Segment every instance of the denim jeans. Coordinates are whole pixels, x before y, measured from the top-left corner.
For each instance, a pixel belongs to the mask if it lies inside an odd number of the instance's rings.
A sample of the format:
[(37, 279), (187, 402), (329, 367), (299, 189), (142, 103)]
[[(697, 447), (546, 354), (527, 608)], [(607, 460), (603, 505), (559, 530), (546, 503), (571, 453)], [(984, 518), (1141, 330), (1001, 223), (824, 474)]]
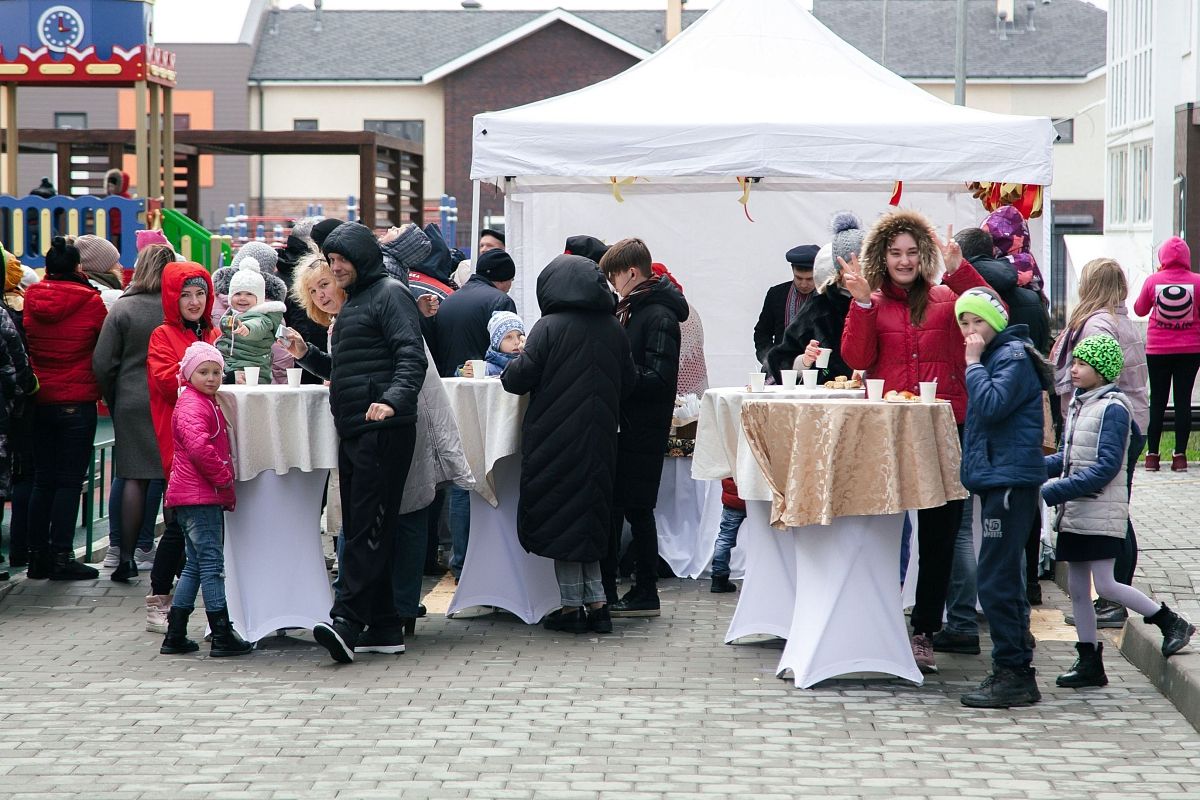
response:
[(223, 546), (224, 523), (222, 507), (214, 505), (197, 506), (180, 506), (175, 508), (176, 520), (183, 530), (187, 558), (182, 574), (177, 584), (172, 606), (189, 612), (194, 609), (197, 592), (202, 589), (207, 612), (215, 612), (227, 608), (224, 583)]
[(723, 505), (720, 524), (713, 555), (711, 572), (713, 577), (727, 577), (730, 573), (730, 550), (736, 546), (738, 532), (742, 523), (746, 518), (746, 512)]
[[(161, 479), (152, 479), (147, 482), (143, 521), (138, 533), (137, 548), (148, 552), (154, 546), (154, 536), (157, 518), (165, 489), (166, 481)], [(125, 478), (113, 477), (110, 487), (109, 508), (109, 548), (120, 548), (122, 520), (122, 497)]]
[(29, 512), (29, 547), (31, 551), (72, 552), (83, 484), (92, 454), (97, 422), (95, 403), (40, 404), (34, 411), (34, 483)]
[(993, 643), (992, 660), (995, 665), (1011, 667), (1026, 667), (1032, 662), (1033, 653), (1024, 640), (1029, 624), (1030, 608), (1026, 594), (1025, 569), (1025, 546), (1032, 521), (1039, 507), (1040, 486), (990, 489), (980, 492), (983, 535), (978, 564), (978, 588), (979, 598), (988, 622)]
[(449, 519), (452, 541), (452, 553), (450, 563), (451, 570), (456, 578), (461, 575), (469, 542), (470, 518), (470, 492), (457, 486), (451, 486), (447, 488), (449, 511)]
[(959, 635), (977, 636), (979, 631), (976, 612), (977, 590), (977, 566), (973, 540), (973, 513), (975, 494), (965, 499), (961, 524), (955, 541), (950, 580), (948, 585), (946, 606), (947, 618), (945, 628), (948, 632)]

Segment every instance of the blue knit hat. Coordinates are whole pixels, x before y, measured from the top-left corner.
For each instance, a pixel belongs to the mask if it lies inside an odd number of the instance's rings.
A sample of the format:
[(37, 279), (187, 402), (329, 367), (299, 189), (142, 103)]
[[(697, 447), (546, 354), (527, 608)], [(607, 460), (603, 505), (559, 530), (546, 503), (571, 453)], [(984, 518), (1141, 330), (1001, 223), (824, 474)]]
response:
[(497, 311), (492, 314), (487, 326), (490, 339), (491, 350), (500, 351), (500, 345), (506, 334), (514, 330), (520, 331), (524, 335), (526, 331), (523, 321), (517, 314), (507, 311)]

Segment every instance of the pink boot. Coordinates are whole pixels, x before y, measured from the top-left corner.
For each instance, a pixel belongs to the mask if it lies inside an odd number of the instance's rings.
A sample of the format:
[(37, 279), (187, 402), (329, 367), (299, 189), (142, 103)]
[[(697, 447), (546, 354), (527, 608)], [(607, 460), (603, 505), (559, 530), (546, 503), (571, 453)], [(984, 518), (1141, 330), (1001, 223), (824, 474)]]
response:
[(145, 605), (147, 616), (146, 629), (151, 632), (163, 634), (167, 632), (167, 620), (172, 601), (172, 595), (148, 595), (145, 599)]

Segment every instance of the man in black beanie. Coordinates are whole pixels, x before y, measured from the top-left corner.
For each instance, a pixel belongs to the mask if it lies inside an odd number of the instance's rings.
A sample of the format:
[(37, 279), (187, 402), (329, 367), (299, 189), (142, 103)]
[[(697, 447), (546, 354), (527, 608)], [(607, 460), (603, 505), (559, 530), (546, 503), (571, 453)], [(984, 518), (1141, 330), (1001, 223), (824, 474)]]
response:
[(311, 238), (318, 248), (322, 247), (325, 240), (331, 232), (343, 223), (343, 221), (335, 218), (326, 218), (315, 224), (312, 229), (311, 234)]
[(813, 295), (815, 284), (813, 276), (814, 263), (819, 247), (815, 245), (801, 245), (788, 250), (785, 257), (792, 269), (792, 280), (772, 287), (767, 292), (759, 318), (753, 332), (754, 345), (759, 364), (764, 362), (768, 351), (782, 342), (784, 331), (796, 317), (803, 306)]

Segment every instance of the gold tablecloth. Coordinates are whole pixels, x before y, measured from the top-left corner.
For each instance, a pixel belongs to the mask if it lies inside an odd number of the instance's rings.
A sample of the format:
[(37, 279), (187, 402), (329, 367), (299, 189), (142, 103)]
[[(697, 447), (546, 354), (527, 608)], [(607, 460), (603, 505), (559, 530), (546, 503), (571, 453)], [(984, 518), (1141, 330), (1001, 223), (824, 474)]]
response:
[(751, 450), (772, 491), (771, 526), (778, 529), (829, 524), (837, 517), (890, 514), (910, 509), (931, 508), (968, 495), (959, 480), (961, 452), (953, 413), (949, 403), (894, 403), (857, 400), (745, 400), (742, 404), (742, 424)]

